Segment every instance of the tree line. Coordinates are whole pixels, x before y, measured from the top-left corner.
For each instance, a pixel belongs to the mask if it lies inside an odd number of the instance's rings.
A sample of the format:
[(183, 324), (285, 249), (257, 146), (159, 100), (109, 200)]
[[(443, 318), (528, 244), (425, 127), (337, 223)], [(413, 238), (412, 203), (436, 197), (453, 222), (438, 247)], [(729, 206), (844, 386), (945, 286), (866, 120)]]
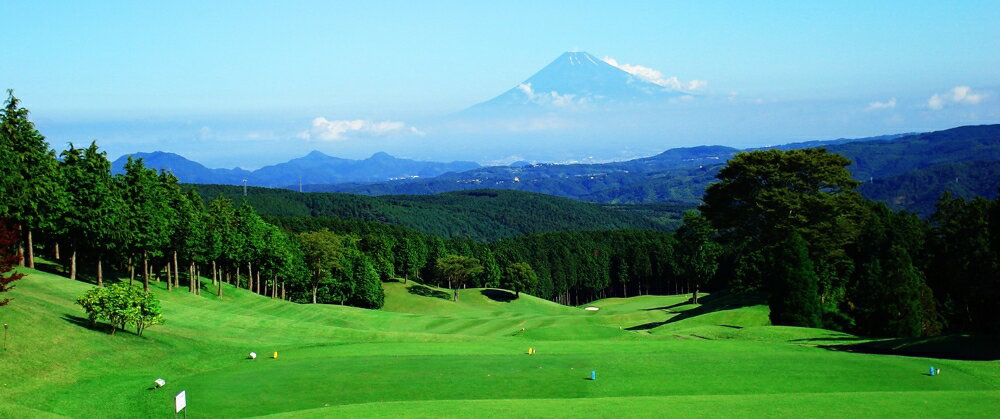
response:
[(787, 151), (771, 150), (739, 153), (717, 175), (718, 181), (707, 189), (700, 209), (714, 231), (710, 238), (722, 248), (717, 261), (716, 285), (739, 290), (762, 290), (768, 294), (773, 324), (828, 328), (872, 336), (926, 336), (944, 333), (995, 333), (1000, 331), (1000, 313), (994, 305), (1000, 294), (1000, 201), (981, 198), (967, 200), (944, 193), (930, 219), (922, 219), (911, 213), (891, 210), (886, 204), (863, 199), (847, 169), (851, 160), (820, 148)]

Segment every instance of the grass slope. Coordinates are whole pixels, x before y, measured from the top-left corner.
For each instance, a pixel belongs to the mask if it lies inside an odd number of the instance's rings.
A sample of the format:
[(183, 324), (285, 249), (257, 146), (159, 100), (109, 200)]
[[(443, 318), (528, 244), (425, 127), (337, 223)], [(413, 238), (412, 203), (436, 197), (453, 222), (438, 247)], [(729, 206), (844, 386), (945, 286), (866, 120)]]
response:
[[(72, 301), (91, 285), (28, 269), (29, 276), (17, 283), (11, 304), (0, 309), (0, 321), (11, 325), (7, 352), (0, 352), (1, 417), (160, 417), (170, 415), (174, 393), (186, 390), (191, 417), (239, 417), (273, 415), (277, 417), (472, 417), (853, 416), (945, 415), (988, 416), (1000, 405), (1000, 361), (966, 361), (866, 354), (821, 348), (821, 344), (866, 342), (856, 337), (823, 330), (767, 326), (767, 307), (726, 295), (704, 297), (702, 306), (689, 304), (686, 296), (646, 296), (593, 302), (598, 311), (562, 306), (526, 295), (513, 300), (505, 290), (462, 289), (458, 303), (430, 295), (418, 284), (386, 283), (386, 309), (374, 311), (335, 306), (294, 305), (225, 287), (223, 300), (157, 288), (168, 323), (149, 329), (142, 338), (126, 332), (113, 336), (87, 327), (81, 310)], [(930, 364), (943, 369), (940, 377), (924, 375)], [(154, 378), (165, 378), (166, 388), (150, 390)], [(248, 361), (249, 350), (262, 356)], [(536, 355), (525, 354), (529, 347), (538, 349)], [(589, 380), (591, 370), (597, 372), (598, 380)], [(266, 356), (278, 350), (278, 360)]]

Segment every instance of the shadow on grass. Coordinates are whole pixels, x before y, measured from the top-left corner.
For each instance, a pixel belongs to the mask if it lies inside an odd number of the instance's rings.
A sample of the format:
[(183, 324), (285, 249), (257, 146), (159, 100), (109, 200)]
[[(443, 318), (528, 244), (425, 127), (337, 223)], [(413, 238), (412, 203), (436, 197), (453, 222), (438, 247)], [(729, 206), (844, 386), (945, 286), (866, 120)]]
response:
[(433, 289), (423, 285), (415, 284), (408, 287), (407, 291), (411, 294), (428, 297), (432, 297), (439, 298), (447, 300), (451, 300), (452, 296), (446, 292)]
[(62, 315), (62, 319), (72, 324), (91, 330), (103, 332), (107, 332), (109, 330), (108, 326), (100, 322), (96, 323), (92, 323), (89, 319), (78, 316), (68, 314)]
[[(110, 325), (98, 321), (96, 324), (92, 324), (89, 319), (69, 314), (63, 314), (62, 319), (69, 323), (91, 330), (100, 332), (110, 334)], [(116, 336), (122, 334), (129, 335), (133, 337), (139, 337), (135, 332), (128, 329), (117, 329), (115, 333)]]
[[(757, 293), (748, 293), (734, 294), (727, 291), (721, 291), (699, 298), (700, 305), (691, 309), (685, 310), (665, 321), (645, 323), (627, 328), (625, 330), (634, 331), (649, 330), (667, 324), (717, 311), (727, 310), (762, 304), (766, 301), (762, 295)], [(644, 310), (661, 310), (672, 313), (671, 308), (692, 304), (690, 300), (668, 306), (646, 309)], [(730, 325), (719, 325), (725, 327), (739, 329), (743, 327)]]
[(691, 300), (689, 299), (682, 302), (666, 306), (650, 308), (642, 309), (645, 311), (649, 311), (660, 310), (670, 312), (670, 310), (674, 308), (691, 304)]
[(664, 321), (662, 322), (653, 322), (647, 323), (625, 328), (625, 330), (632, 331), (639, 331), (652, 329), (663, 325), (668, 322)]
[(514, 293), (506, 290), (498, 289), (482, 289), (481, 294), (494, 301), (503, 302), (507, 303), (514, 300), (518, 298)]
[[(952, 335), (926, 338), (903, 338), (887, 339), (847, 344), (834, 344), (818, 345), (818, 347), (833, 351), (838, 351), (858, 353), (892, 355), (946, 359), (990, 361), (1000, 360), (1000, 336), (978, 335)], [(816, 339), (800, 339), (804, 341), (849, 340), (848, 338), (818, 338)]]

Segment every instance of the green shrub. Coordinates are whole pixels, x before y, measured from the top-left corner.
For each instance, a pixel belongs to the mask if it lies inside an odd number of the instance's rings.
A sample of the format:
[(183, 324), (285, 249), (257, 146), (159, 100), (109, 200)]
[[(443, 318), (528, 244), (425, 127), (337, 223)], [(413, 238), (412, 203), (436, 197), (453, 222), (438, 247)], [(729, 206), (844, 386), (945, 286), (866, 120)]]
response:
[(140, 337), (147, 327), (158, 324), (162, 324), (164, 321), (158, 299), (151, 293), (123, 283), (119, 283), (106, 287), (95, 287), (77, 299), (77, 303), (85, 310), (92, 325), (96, 324), (98, 320), (103, 319), (111, 326), (110, 334), (114, 334), (116, 330), (126, 328), (128, 324), (135, 324), (137, 333)]

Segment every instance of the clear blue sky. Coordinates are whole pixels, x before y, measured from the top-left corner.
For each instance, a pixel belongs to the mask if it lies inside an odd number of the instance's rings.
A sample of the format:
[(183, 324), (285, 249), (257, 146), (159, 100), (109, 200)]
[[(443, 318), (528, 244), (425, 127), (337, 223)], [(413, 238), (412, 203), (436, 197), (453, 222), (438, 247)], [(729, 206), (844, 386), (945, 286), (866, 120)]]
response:
[[(776, 134), (713, 131), (712, 123), (686, 136), (693, 141), (748, 145), (761, 141), (864, 135), (943, 128), (968, 123), (1000, 122), (1000, 1), (980, 1), (595, 2), (575, 1), (490, 2), (166, 1), (75, 2), (9, 1), (2, 5), (4, 28), (0, 33), (0, 87), (14, 88), (54, 146), (97, 139), (113, 158), (124, 152), (161, 150), (174, 151), (213, 166), (257, 166), (283, 160), (313, 148), (357, 158), (393, 144), (359, 139), (320, 144), (294, 139), (294, 132), (308, 129), (315, 117), (339, 120), (401, 121), (419, 128), (418, 121), (457, 111), (511, 89), (566, 50), (579, 50), (658, 70), (667, 76), (707, 81), (706, 94), (821, 107), (828, 103), (843, 104), (823, 113), (842, 112), (813, 126), (803, 117), (775, 118)], [(483, 160), (505, 157), (441, 152), (439, 157)], [(398, 147), (399, 153), (434, 159), (435, 153), (417, 153), (415, 148)], [(431, 133), (407, 141), (429, 141)]]

